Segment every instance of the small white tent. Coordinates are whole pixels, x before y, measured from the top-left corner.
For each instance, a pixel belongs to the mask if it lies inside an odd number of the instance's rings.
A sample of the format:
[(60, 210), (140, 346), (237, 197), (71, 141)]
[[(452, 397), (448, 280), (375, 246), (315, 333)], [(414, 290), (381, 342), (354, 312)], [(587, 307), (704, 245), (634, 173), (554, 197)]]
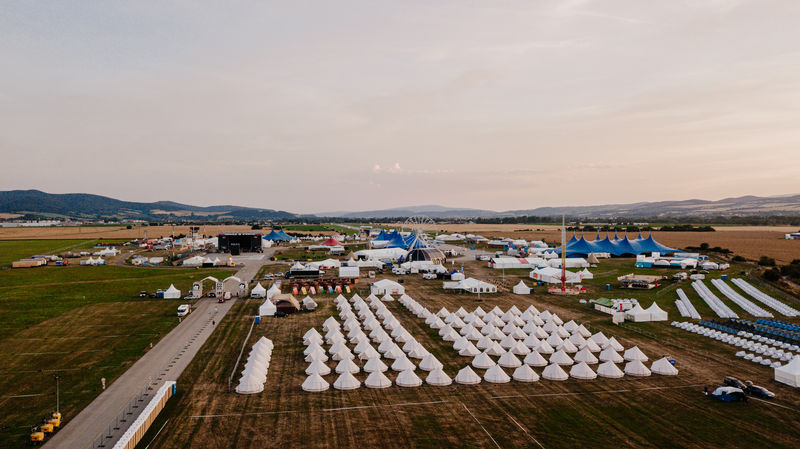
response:
[(650, 321), (650, 313), (643, 309), (639, 304), (635, 304), (637, 305), (631, 309), (627, 311), (625, 315), (627, 320), (637, 322), (641, 322)]
[(267, 291), (261, 284), (262, 283), (258, 283), (251, 291), (251, 297), (254, 298), (262, 298), (266, 297)]
[(542, 373), (542, 376), (544, 379), (558, 381), (563, 381), (568, 379), (568, 375), (558, 364), (552, 363), (545, 368)]
[(405, 293), (405, 288), (400, 284), (396, 282), (386, 279), (382, 279), (372, 283), (370, 288), (371, 294), (380, 296), (388, 294), (393, 295), (401, 295)]
[(531, 290), (521, 279), (518, 284), (513, 287), (513, 293), (516, 294), (530, 294)]
[(272, 303), (270, 299), (266, 299), (264, 303), (259, 307), (259, 316), (274, 316), (276, 311), (277, 311), (276, 306)]
[(644, 311), (650, 314), (650, 321), (668, 321), (668, 313), (660, 308), (654, 301), (651, 306)]
[(165, 291), (164, 292), (164, 299), (179, 299), (181, 296), (181, 292), (175, 286), (171, 284), (169, 288)]
[(281, 294), (281, 290), (279, 286), (277, 284), (273, 284), (268, 290), (266, 295), (267, 299), (269, 299), (276, 295)]
[(376, 370), (371, 372), (369, 376), (365, 379), (364, 385), (369, 388), (375, 388), (373, 389), (384, 388), (389, 388), (392, 384), (391, 380), (387, 377), (380, 370)]
[(481, 377), (476, 374), (469, 366), (467, 366), (459, 371), (456, 376), (455, 381), (460, 384), (469, 385), (479, 384), (481, 381)]
[(309, 392), (319, 392), (327, 390), (329, 386), (328, 382), (323, 379), (318, 373), (314, 373), (309, 376), (302, 384), (302, 390)]
[(660, 359), (655, 361), (651, 366), (651, 372), (661, 375), (677, 375), (678, 371), (669, 361), (666, 357)]
[(577, 379), (590, 380), (595, 379), (598, 375), (584, 362), (580, 362), (572, 367), (570, 371), (570, 376)]
[(598, 376), (609, 378), (622, 378), (624, 375), (623, 371), (616, 365), (612, 361), (607, 361), (599, 365), (597, 372)]
[(774, 379), (779, 382), (795, 387), (800, 387), (800, 355), (796, 355), (790, 362), (780, 367), (774, 369)]

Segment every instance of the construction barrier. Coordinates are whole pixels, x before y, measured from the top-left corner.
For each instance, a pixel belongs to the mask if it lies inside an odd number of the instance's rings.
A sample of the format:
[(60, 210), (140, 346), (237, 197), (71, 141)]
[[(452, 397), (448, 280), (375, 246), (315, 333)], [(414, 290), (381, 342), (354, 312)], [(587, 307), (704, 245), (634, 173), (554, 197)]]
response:
[(130, 427), (114, 445), (112, 449), (134, 449), (143, 437), (160, 412), (165, 406), (169, 398), (173, 396), (176, 390), (176, 382), (172, 381), (167, 381), (158, 389), (150, 401)]

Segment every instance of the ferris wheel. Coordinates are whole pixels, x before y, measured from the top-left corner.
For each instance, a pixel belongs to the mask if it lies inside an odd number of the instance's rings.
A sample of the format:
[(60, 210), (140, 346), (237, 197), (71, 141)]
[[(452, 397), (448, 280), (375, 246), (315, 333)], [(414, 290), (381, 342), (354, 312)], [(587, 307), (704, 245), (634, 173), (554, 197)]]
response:
[(426, 216), (422, 215), (415, 215), (407, 218), (403, 224), (401, 228), (402, 231), (408, 231), (416, 233), (421, 236), (425, 236), (423, 227), (437, 224), (433, 220)]

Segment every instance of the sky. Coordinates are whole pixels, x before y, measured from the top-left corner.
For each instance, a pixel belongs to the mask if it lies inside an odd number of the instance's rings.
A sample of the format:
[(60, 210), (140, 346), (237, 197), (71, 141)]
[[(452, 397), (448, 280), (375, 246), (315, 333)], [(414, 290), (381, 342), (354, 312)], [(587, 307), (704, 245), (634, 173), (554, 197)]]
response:
[(120, 1), (82, 2), (6, 0), (0, 7), (0, 190), (37, 189), (54, 193), (85, 192), (134, 201), (170, 200), (197, 205), (231, 204), (306, 213), (374, 209), (425, 204), (500, 210), (683, 199), (800, 193), (800, 2), (727, 0), (650, 2), (557, 0), (254, 1)]

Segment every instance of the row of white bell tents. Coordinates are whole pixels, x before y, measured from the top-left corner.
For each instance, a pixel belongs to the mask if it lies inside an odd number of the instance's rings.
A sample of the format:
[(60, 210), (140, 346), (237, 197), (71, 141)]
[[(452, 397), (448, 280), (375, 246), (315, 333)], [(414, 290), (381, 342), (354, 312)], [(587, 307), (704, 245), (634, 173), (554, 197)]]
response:
[(263, 391), (271, 358), (272, 351), (274, 346), (271, 340), (261, 337), (253, 346), (249, 354), (240, 379), (235, 391), (240, 394), (255, 394)]
[[(411, 388), (422, 386), (423, 380), (411, 369), (400, 372), (393, 383), (382, 371), (378, 370), (371, 372), (364, 381), (363, 385), (368, 388), (372, 388), (377, 389), (390, 387), (394, 384), (401, 387)], [(330, 385), (319, 373), (311, 373), (301, 385), (301, 387), (304, 391), (311, 392), (320, 392), (329, 389)], [(333, 387), (338, 390), (353, 390), (361, 387), (362, 383), (351, 372), (344, 372), (333, 382)], [(452, 384), (452, 379), (442, 369), (437, 369), (430, 372), (425, 378), (425, 383), (435, 386), (446, 386)]]

